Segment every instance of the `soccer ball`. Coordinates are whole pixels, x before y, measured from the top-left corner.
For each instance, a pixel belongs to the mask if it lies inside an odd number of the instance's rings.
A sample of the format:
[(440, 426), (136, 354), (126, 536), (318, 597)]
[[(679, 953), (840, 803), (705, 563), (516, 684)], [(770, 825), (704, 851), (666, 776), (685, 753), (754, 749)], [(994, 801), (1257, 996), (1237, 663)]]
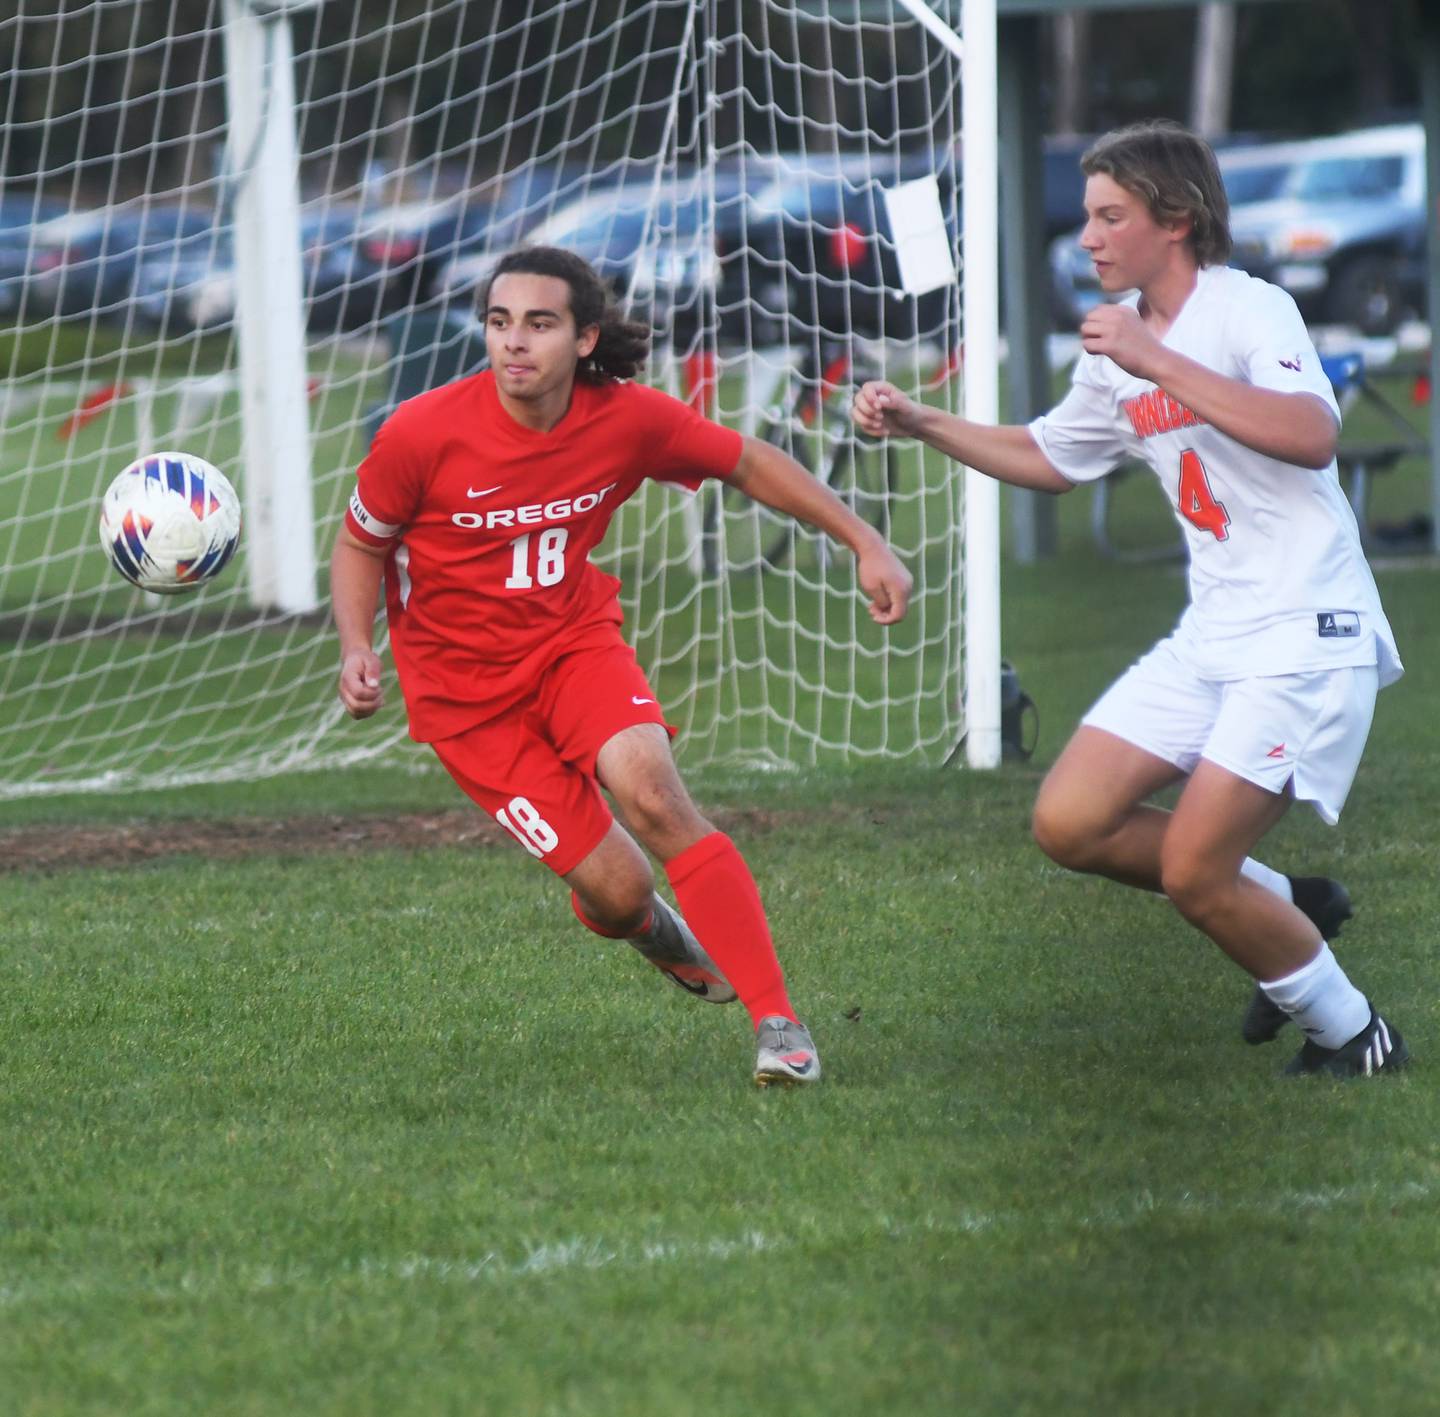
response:
[(194, 589), (218, 575), (238, 547), (241, 522), (240, 506), (234, 488), (217, 468), (193, 454), (163, 451), (135, 460), (116, 477), (103, 497), (99, 520), (99, 538), (109, 560), (126, 579), (143, 589), (165, 595)]

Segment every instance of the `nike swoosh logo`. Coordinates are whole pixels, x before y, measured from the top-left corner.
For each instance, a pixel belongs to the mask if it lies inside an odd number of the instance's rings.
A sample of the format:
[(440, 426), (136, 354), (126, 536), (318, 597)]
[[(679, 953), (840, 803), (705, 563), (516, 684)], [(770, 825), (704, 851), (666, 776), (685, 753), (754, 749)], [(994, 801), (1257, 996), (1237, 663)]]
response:
[(502, 489), (503, 484), (484, 489), (478, 490), (472, 489), (468, 489), (466, 494), (468, 498), (477, 498), (487, 496)]
[(651, 698), (645, 698), (632, 695), (632, 704), (638, 706), (654, 703), (656, 701)]
[(701, 995), (709, 994), (709, 985), (703, 981), (689, 981), (678, 974), (668, 970), (662, 970), (666, 975), (676, 983), (689, 992)]

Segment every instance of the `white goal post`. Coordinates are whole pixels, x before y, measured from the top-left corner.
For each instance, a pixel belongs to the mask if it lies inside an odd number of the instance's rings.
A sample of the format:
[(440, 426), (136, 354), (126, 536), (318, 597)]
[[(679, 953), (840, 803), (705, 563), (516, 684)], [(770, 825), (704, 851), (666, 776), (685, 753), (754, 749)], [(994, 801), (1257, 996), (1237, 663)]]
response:
[[(897, 1), (962, 62), (964, 152), (962, 162), (962, 189), (967, 196), (962, 243), (970, 270), (991, 273), (993, 279), (966, 281), (962, 306), (962, 322), (967, 360), (963, 407), (967, 419), (993, 425), (998, 419), (999, 318), (998, 313), (998, 68), (995, 0), (964, 0), (962, 15), (963, 40), (937, 17), (925, 0)], [(967, 468), (964, 523), (966, 595), (965, 717), (967, 759), (972, 767), (993, 768), (1001, 762), (999, 483)]]
[(249, 553), (247, 559), (250, 600), (254, 606), (295, 614), (317, 610), (315, 537), (306, 384), (306, 358), (299, 206), (299, 155), (295, 122), (294, 55), (289, 13), (315, 7), (321, 0), (279, 6), (267, 0), (224, 0), (228, 202), (233, 209), (236, 286), (235, 333), (241, 380), (244, 439), (244, 484)]
[[(903, 439), (877, 445), (855, 435), (847, 411), (857, 381), (882, 374), (935, 404), (993, 422), (996, 402), (995, 0), (500, 0), (206, 0), (170, 7), (139, 0), (69, 0), (0, 17), (0, 47), (12, 55), (0, 143), (0, 798), (241, 779), (370, 759), (426, 760), (408, 740), (398, 690), (379, 719), (353, 725), (334, 701), (335, 643), (325, 610), (328, 552), (368, 439), (398, 399), (476, 369), (483, 352), (473, 295), (499, 252), (523, 240), (568, 245), (588, 256), (656, 334), (647, 378), (745, 432), (776, 439), (885, 532), (917, 577), (910, 617), (887, 633), (870, 624), (849, 557), (711, 484), (695, 496), (651, 485), (621, 510), (597, 559), (621, 579), (627, 633), (662, 696), (683, 759), (772, 769), (875, 758), (942, 763), (963, 735), (973, 767), (999, 762), (998, 507), (994, 485)], [(221, 467), (240, 491), (247, 519), (237, 559), (215, 583), (185, 597), (148, 597), (116, 576), (97, 545), (98, 498), (120, 467), (157, 448), (184, 449)], [(925, 287), (906, 275), (886, 193), (923, 190), (928, 235), (948, 246), (959, 280)]]

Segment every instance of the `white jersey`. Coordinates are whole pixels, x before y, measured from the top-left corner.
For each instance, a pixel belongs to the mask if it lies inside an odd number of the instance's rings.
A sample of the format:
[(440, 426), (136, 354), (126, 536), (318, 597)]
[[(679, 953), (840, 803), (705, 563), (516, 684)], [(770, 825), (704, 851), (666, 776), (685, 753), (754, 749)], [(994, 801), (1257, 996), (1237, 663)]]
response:
[[(1073, 483), (1095, 481), (1128, 459), (1144, 460), (1155, 471), (1183, 530), (1189, 553), (1190, 603), (1176, 631), (1176, 645), (1204, 678), (1228, 680), (1376, 664), (1381, 686), (1397, 679), (1403, 671), (1334, 461), (1323, 471), (1302, 468), (1253, 451), (1209, 425), (1152, 383), (1128, 374), (1106, 356), (1081, 353), (1069, 394), (1055, 409), (1028, 425), (1038, 445), (1057, 470)], [(1335, 396), (1292, 297), (1278, 288), (1230, 267), (1200, 269), (1197, 284), (1162, 341), (1167, 347), (1227, 377), (1272, 390), (1315, 394), (1340, 418)]]

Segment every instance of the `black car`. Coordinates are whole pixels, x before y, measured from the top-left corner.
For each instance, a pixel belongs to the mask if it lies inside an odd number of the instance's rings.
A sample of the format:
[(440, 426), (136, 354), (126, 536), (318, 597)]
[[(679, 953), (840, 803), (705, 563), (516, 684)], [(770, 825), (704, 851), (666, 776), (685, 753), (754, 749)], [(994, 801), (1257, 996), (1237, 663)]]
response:
[(361, 214), (345, 260), (347, 278), (340, 323), (351, 328), (375, 323), (399, 312), (427, 304), (435, 298), (438, 278), (460, 254), (480, 248), (498, 209), (494, 194), (484, 193), (416, 201), (375, 208)]
[[(750, 199), (739, 261), (744, 283), (721, 282), (726, 291), (742, 290), (752, 333), (803, 342), (857, 334), (871, 338), (911, 338), (940, 332), (956, 292), (950, 287), (918, 297), (902, 293), (894, 238), (889, 223), (883, 189), (935, 173), (952, 250), (958, 245), (958, 202), (948, 163), (927, 151), (884, 160), (840, 158), (825, 164), (788, 168)], [(732, 324), (741, 312), (731, 310)]]
[(718, 246), (723, 246), (743, 194), (739, 174), (731, 170), (669, 170), (632, 166), (608, 176), (567, 198), (522, 213), (518, 221), (497, 222), (482, 249), (456, 258), (442, 275), (436, 291), (453, 305), (468, 302), (489, 276), (500, 256), (514, 244), (554, 245), (584, 256), (621, 301), (682, 344), (708, 320), (720, 273)]

